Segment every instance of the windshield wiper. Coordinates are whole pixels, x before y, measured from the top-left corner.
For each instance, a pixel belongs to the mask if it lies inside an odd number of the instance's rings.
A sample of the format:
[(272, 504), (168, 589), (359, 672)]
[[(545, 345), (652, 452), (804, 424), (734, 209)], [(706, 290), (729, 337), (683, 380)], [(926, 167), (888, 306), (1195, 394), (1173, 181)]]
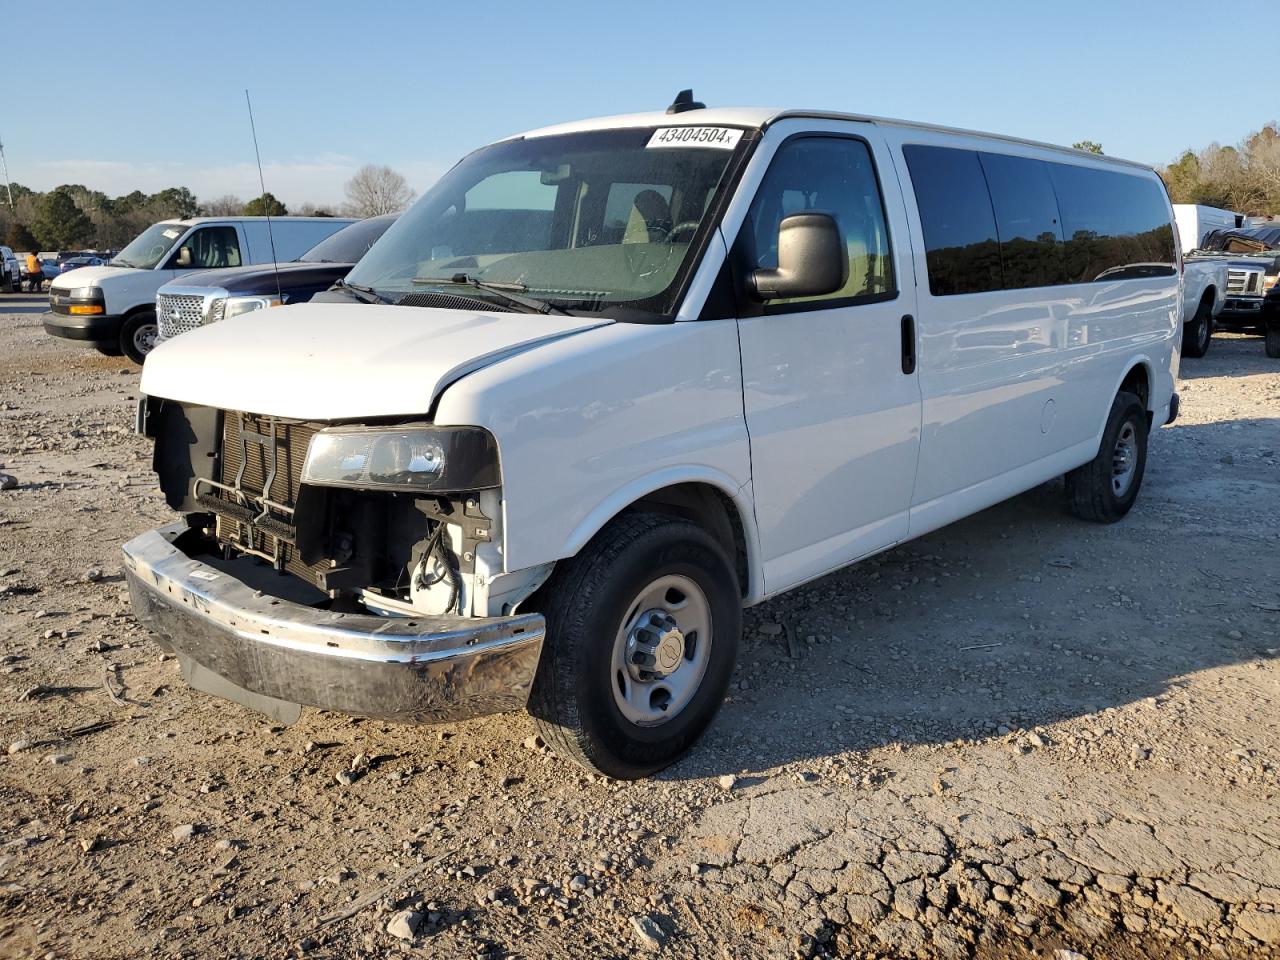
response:
[(341, 279), (336, 282), (335, 286), (350, 291), (353, 297), (363, 303), (372, 304), (384, 304), (393, 302), (388, 298), (384, 297), (371, 287), (363, 285), (350, 283)]
[(458, 273), (448, 277), (414, 277), (412, 283), (426, 285), (468, 285), (480, 290), (494, 294), (508, 305), (521, 308), (525, 313), (570, 315), (567, 311), (546, 301), (520, 295), (527, 291), (527, 286), (519, 283), (512, 283), (484, 281), (463, 273)]
[(113, 258), (112, 260), (108, 261), (108, 265), (132, 268), (136, 266), (128, 261), (117, 258)]

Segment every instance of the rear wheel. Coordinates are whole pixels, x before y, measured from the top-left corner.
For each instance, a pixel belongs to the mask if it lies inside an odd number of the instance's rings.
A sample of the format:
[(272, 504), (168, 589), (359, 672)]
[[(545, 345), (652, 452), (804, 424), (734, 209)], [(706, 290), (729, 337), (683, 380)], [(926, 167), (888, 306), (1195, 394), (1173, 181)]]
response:
[(1280, 322), (1268, 325), (1265, 335), (1265, 349), (1266, 355), (1270, 358), (1280, 358)]
[(1147, 449), (1148, 425), (1146, 409), (1139, 397), (1126, 391), (1120, 391), (1114, 399), (1099, 451), (1093, 460), (1066, 475), (1066, 485), (1070, 508), (1080, 518), (1097, 522), (1115, 522), (1126, 515), (1136, 500), (1144, 474)]
[(120, 336), (120, 350), (135, 363), (142, 364), (146, 355), (155, 347), (159, 332), (156, 316), (153, 311), (145, 311), (133, 315), (126, 319), (122, 325)]
[(1182, 356), (1199, 359), (1207, 353), (1213, 333), (1212, 297), (1202, 300), (1193, 318), (1185, 324), (1182, 341)]
[(674, 762), (701, 735), (719, 708), (732, 671), (741, 627), (741, 601), (733, 565), (715, 538), (693, 523), (650, 514), (628, 514), (612, 522), (575, 557), (561, 565), (534, 605), (547, 616), (547, 635), (529, 705), (542, 737), (559, 755), (613, 778), (630, 779), (646, 776)]

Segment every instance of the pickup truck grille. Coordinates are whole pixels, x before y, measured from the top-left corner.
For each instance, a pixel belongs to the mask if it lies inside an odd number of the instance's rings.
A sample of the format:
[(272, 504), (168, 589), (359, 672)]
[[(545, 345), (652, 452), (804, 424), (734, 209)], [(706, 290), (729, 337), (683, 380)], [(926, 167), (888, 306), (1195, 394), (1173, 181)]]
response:
[(1261, 295), (1261, 272), (1253, 270), (1229, 268), (1228, 275), (1227, 293), (1231, 295)]
[[(218, 489), (201, 499), (217, 514), (216, 530), (219, 541), (276, 560), (282, 568), (318, 587), (320, 574), (331, 565), (323, 560), (314, 565), (303, 563), (293, 542), (292, 508), (297, 504), (302, 472), (309, 441), (322, 425), (293, 423), (234, 412), (225, 412), (223, 418), (220, 482), (225, 486), (236, 487), (251, 497), (263, 497), (286, 510), (271, 509), (269, 518), (253, 523), (260, 511), (256, 506), (246, 507), (230, 491)], [(272, 435), (275, 439), (275, 471), (268, 491), (266, 487), (271, 465), (268, 449)]]
[(166, 340), (199, 327), (203, 322), (203, 296), (164, 294), (157, 294), (157, 317), (160, 340)]

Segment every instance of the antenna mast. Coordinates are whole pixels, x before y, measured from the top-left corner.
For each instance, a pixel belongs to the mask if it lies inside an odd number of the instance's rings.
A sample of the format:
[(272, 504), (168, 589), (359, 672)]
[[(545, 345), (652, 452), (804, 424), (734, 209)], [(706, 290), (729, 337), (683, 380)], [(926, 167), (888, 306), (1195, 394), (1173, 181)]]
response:
[(8, 201), (11, 211), (15, 209), (7, 165), (4, 154), (3, 143), (0, 141), (0, 165), (3, 169), (6, 190), (8, 197)]
[[(247, 87), (245, 92), (259, 176), (262, 196), (266, 195), (265, 183), (263, 173), (250, 96)], [(271, 221), (271, 216), (267, 212), (266, 217), (268, 236), (271, 249), (273, 269), (277, 288), (277, 300), (283, 305), (283, 299)]]

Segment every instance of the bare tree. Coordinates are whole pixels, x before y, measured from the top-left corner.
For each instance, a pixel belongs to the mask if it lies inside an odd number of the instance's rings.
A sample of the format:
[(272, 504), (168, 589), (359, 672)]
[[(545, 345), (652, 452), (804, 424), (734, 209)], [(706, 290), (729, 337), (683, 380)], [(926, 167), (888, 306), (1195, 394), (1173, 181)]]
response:
[(344, 211), (353, 216), (367, 217), (400, 212), (410, 204), (415, 196), (403, 176), (389, 167), (369, 164), (361, 168), (345, 185), (345, 192), (348, 201)]
[(206, 216), (238, 216), (243, 214), (244, 202), (238, 196), (227, 194), (202, 202), (201, 207)]

